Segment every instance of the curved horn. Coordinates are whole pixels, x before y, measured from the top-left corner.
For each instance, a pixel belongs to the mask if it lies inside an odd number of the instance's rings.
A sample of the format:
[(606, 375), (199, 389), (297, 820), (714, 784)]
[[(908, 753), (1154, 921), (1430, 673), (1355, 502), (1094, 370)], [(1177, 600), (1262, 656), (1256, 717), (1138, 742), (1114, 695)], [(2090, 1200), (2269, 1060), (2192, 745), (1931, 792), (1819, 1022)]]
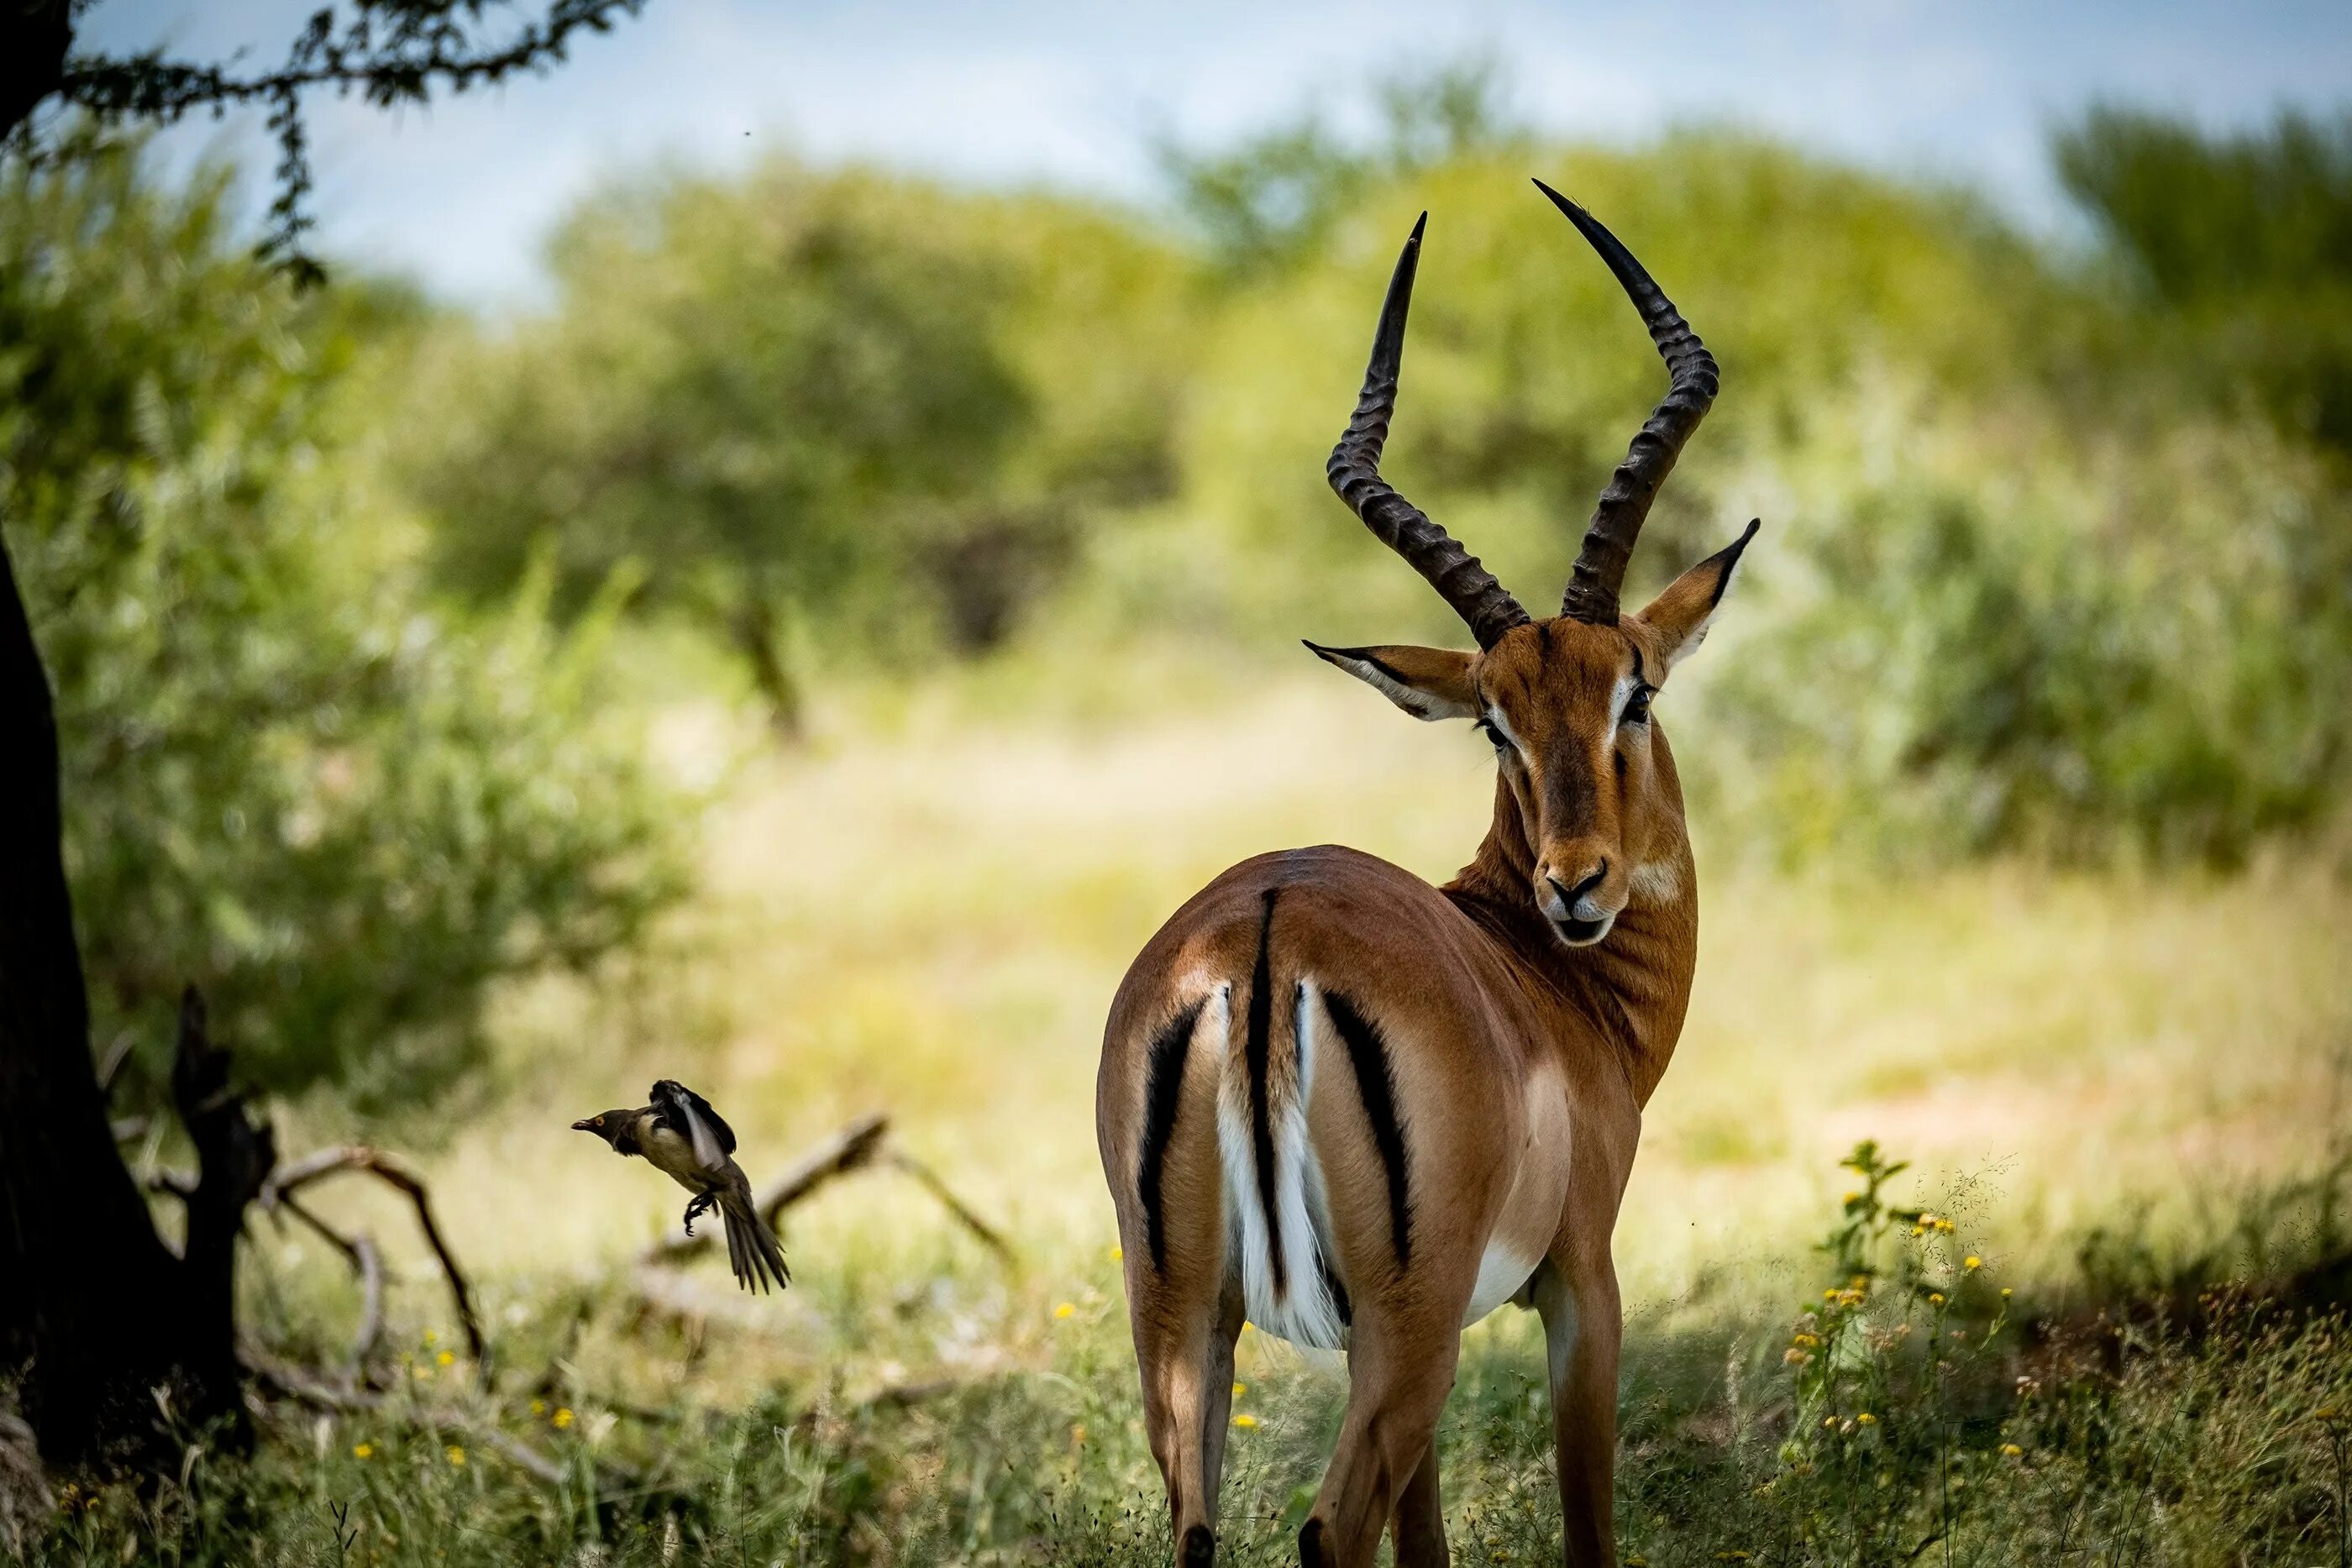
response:
[(1635, 437), (1596, 506), (1562, 601), (1562, 613), (1581, 622), (1613, 626), (1619, 619), (1618, 593), (1641, 528), (1656, 493), (1720, 390), (1717, 362), (1639, 262), (1600, 222), (1538, 179), (1533, 183), (1578, 228), (1602, 257), (1634, 304), (1670, 372), (1670, 390)]
[(1408, 310), (1426, 215), (1424, 212), (1402, 248), (1385, 298), (1366, 376), (1354, 414), (1330, 456), (1326, 468), (1330, 485), (1376, 537), (1405, 559), (1468, 624), (1482, 649), (1491, 647), (1507, 631), (1529, 620), (1526, 612), (1474, 556), (1381, 478), (1378, 469), (1395, 402)]

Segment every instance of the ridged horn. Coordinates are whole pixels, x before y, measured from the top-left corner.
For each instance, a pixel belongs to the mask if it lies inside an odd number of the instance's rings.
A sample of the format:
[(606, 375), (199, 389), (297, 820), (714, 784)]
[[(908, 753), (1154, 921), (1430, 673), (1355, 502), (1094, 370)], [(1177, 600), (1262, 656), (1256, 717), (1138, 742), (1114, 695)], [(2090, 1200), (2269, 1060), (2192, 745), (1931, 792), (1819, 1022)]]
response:
[(1619, 619), (1618, 595), (1641, 528), (1657, 491), (1719, 392), (1719, 371), (1714, 358), (1639, 262), (1597, 219), (1538, 179), (1533, 183), (1573, 223), (1603, 259), (1633, 301), (1670, 372), (1670, 390), (1637, 434), (1599, 499), (1562, 600), (1562, 614), (1585, 622), (1613, 626)]
[(1409, 307), (1426, 215), (1423, 212), (1402, 247), (1385, 298), (1364, 383), (1353, 416), (1328, 460), (1327, 472), (1331, 486), (1373, 534), (1418, 570), (1469, 626), (1482, 649), (1491, 647), (1508, 630), (1529, 621), (1526, 612), (1473, 555), (1382, 479), (1377, 470), (1394, 408)]

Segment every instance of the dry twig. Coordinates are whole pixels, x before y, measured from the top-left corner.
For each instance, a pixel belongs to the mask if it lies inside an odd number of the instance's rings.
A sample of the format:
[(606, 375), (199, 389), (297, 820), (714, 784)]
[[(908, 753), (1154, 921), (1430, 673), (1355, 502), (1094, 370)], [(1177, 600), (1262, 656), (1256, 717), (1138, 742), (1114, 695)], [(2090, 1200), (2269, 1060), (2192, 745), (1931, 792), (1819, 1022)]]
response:
[(372, 1175), (406, 1196), (413, 1205), (422, 1234), (441, 1265), (479, 1375), (487, 1383), (490, 1372), (486, 1340), (475, 1311), (468, 1285), (436, 1220), (428, 1190), (420, 1177), (396, 1158), (366, 1145), (346, 1145), (320, 1150), (278, 1170), (265, 1185), (259, 1198), (264, 1208), (272, 1208), (302, 1187), (331, 1175), (350, 1171)]

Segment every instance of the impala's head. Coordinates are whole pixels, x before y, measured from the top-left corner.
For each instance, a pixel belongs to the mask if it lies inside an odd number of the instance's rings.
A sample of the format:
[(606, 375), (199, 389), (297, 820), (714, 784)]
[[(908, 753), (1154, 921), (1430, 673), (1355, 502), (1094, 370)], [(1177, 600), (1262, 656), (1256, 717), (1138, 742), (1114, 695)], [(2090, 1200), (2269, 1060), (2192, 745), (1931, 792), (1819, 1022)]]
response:
[(1637, 875), (1672, 874), (1682, 856), (1683, 823), (1670, 758), (1651, 714), (1651, 702), (1675, 667), (1700, 644), (1754, 529), (1685, 572), (1639, 613), (1622, 613), (1617, 597), (1640, 528), (1658, 487), (1716, 396), (1719, 374), (1711, 356), (1634, 257), (1588, 213), (1536, 182), (1596, 248), (1633, 299), (1669, 369), (1672, 385), (1601, 497), (1557, 617), (1533, 620), (1474, 557), (1381, 478), (1377, 467), (1394, 405), (1408, 309), (1423, 225), (1417, 223), (1392, 275), (1358, 411), (1328, 465), (1331, 484), (1375, 535), (1417, 569), (1467, 622), (1479, 646), (1476, 653), (1397, 645), (1311, 649), (1423, 720), (1469, 719), (1490, 738), (1524, 838), (1532, 897), (1561, 942), (1582, 946), (1603, 939), (1633, 894)]

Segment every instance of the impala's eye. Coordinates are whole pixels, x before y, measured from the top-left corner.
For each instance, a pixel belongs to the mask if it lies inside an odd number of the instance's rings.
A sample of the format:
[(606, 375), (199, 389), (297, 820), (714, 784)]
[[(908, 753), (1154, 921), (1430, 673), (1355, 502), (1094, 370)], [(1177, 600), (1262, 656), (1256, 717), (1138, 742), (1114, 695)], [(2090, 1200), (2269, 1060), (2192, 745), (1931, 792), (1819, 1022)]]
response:
[(1484, 734), (1499, 756), (1509, 756), (1514, 748), (1498, 727), (1486, 718), (1481, 717), (1474, 722), (1474, 728)]
[(1650, 717), (1650, 704), (1655, 689), (1643, 685), (1636, 687), (1628, 699), (1621, 716), (1621, 725), (1644, 725)]

